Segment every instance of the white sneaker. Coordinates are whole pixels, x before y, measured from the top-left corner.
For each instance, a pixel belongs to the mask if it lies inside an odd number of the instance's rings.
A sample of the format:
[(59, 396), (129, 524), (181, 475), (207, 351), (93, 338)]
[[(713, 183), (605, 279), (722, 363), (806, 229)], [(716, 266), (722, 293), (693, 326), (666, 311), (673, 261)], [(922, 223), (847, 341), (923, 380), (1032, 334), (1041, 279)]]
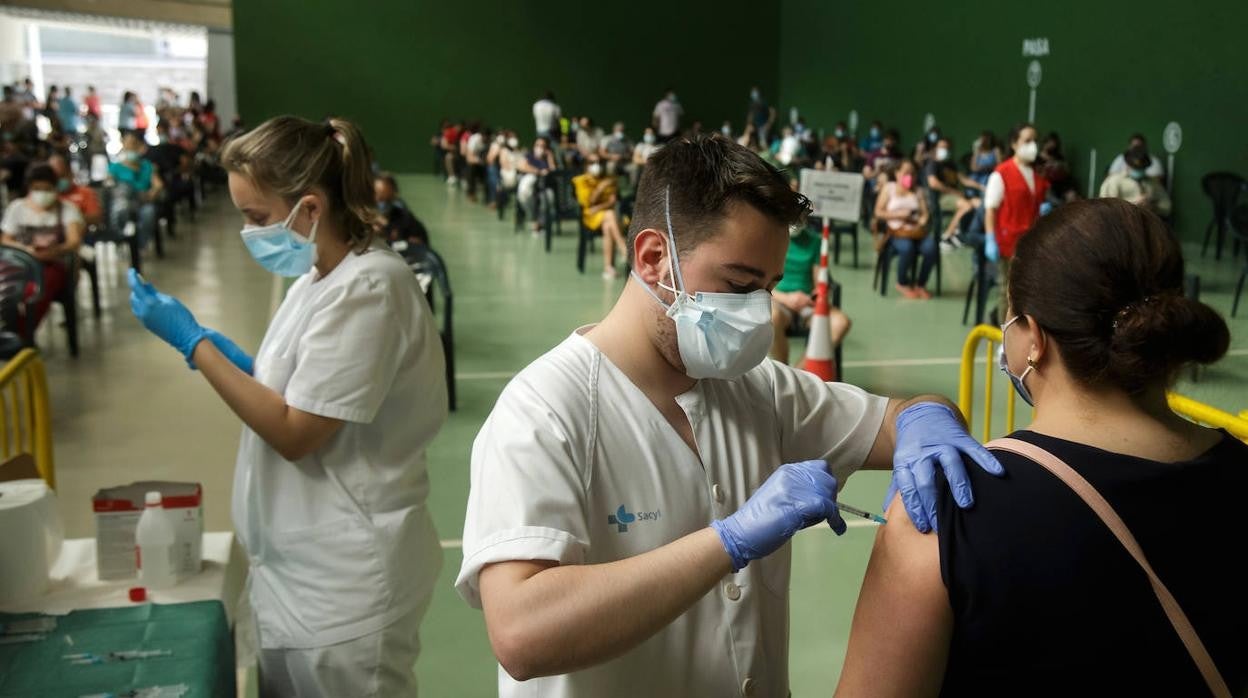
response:
[(452, 176), (447, 178), (447, 184), (450, 188), (456, 186), (458, 181), (456, 177)]
[(617, 272), (614, 268), (605, 270), (602, 274), (602, 278), (605, 280), (613, 280), (617, 278)]

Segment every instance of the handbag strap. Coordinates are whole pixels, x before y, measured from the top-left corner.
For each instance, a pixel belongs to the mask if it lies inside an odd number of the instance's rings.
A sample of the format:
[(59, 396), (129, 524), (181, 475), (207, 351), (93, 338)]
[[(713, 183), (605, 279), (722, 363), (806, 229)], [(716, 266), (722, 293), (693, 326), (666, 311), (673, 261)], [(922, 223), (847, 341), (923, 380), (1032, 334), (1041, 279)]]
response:
[(1194, 628), (1176, 600), (1151, 567), (1135, 538), (1113, 508), (1087, 480), (1062, 460), (1039, 446), (1014, 438), (1003, 438), (989, 442), (985, 447), (1010, 452), (1028, 458), (1045, 468), (1074, 491), (1104, 523), (1145, 572), (1156, 595), (1171, 624), (1196, 664), (1212, 695), (1218, 698), (1231, 698), (1232, 694)]

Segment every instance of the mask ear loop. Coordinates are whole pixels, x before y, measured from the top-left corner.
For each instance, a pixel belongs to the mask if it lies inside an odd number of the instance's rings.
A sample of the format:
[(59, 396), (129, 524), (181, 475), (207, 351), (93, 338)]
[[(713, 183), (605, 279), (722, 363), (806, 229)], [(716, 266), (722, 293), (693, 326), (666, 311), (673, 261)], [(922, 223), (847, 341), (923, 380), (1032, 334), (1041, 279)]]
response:
[[(282, 226), (300, 238), (306, 237), (293, 230), (291, 226), (299, 210), (302, 206), (302, 198), (295, 205)], [(312, 222), (312, 227), (306, 239), (308, 243), (315, 242), (319, 222), (319, 218)]]
[(676, 246), (674, 239), (674, 232), (670, 215), (670, 184), (665, 189), (665, 220), (667, 228), (667, 234), (671, 259), (670, 263), (673, 281), (676, 285), (678, 289), (668, 289), (675, 293), (687, 295), (686, 289), (680, 269), (678, 256)]

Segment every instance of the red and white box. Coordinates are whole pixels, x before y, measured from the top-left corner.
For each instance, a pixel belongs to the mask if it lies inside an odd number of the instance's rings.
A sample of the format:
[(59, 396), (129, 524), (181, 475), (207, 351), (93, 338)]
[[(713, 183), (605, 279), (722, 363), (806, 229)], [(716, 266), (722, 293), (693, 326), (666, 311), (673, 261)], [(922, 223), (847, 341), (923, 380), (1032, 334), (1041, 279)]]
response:
[(93, 498), (97, 534), (96, 539), (97, 567), (100, 580), (117, 580), (134, 578), (137, 574), (137, 565), (135, 535), (138, 522), (145, 508), (145, 494), (150, 491), (160, 491), (163, 507), (173, 515), (178, 556), (178, 575), (180, 579), (198, 574), (202, 569), (203, 514), (202, 489), (201, 484), (158, 481), (145, 481), (99, 490)]

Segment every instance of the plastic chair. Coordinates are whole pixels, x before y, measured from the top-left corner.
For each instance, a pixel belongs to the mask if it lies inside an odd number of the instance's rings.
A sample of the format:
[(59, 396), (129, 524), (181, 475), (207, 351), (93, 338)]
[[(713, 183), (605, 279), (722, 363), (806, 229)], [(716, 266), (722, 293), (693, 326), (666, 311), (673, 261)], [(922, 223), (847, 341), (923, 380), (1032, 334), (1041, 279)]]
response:
[[(1230, 218), (1230, 227), (1237, 244), (1243, 244), (1248, 245), (1248, 204), (1239, 204), (1232, 212)], [(1246, 256), (1243, 269), (1236, 284), (1231, 313), (1232, 318), (1236, 316), (1240, 300), (1248, 275), (1248, 256)]]
[(453, 295), (448, 273), (444, 261), (438, 253), (426, 245), (411, 245), (401, 249), (396, 249), (404, 258), (413, 272), (419, 275), (426, 274), (432, 277), (432, 282), (425, 292), (431, 308), (436, 314), (435, 287), (442, 297), (443, 304), (441, 338), (445, 357), (446, 381), (449, 409), (453, 411), (457, 409), (457, 396), (455, 374), (453, 326)]
[(1202, 177), (1201, 184), (1203, 190), (1210, 199), (1213, 209), (1213, 217), (1207, 225), (1205, 237), (1202, 247), (1202, 257), (1206, 254), (1215, 230), (1217, 235), (1215, 258), (1220, 260), (1225, 236), (1231, 214), (1235, 208), (1240, 195), (1248, 185), (1240, 175), (1229, 172), (1213, 172)]
[[(856, 268), (858, 264), (859, 225), (855, 222), (832, 220), (829, 227), (829, 238), (832, 245), (832, 263), (839, 265), (839, 261), (841, 249), (841, 236), (850, 236), (852, 245), (851, 250), (853, 261), (852, 268)], [(823, 218), (812, 216), (808, 221), (808, 226), (818, 234), (822, 234)]]
[[(583, 274), (585, 271), (585, 266), (587, 255), (593, 252), (594, 246), (594, 239), (603, 235), (602, 230), (591, 230), (584, 223), (583, 214), (578, 214), (578, 241), (576, 265), (578, 272)], [(583, 211), (583, 207), (578, 206), (578, 211)]]
[[(883, 247), (878, 254), (873, 277), (873, 287), (877, 287), (882, 297), (887, 295), (889, 273), (893, 259), (896, 255), (890, 240)], [(940, 296), (942, 288), (942, 260), (938, 250), (934, 265), (935, 287), (934, 295)], [(911, 277), (916, 279), (922, 260), (922, 254), (916, 254), (911, 272)], [(938, 238), (938, 233), (928, 231), (927, 237)]]
[(23, 348), (13, 356), (5, 356), (6, 362), (0, 369), (0, 460), (7, 461), (21, 454), (29, 454), (38, 473), (55, 490), (56, 482), (50, 408), (45, 368), (36, 349)]
[(131, 265), (136, 271), (142, 272), (142, 259), (137, 235), (126, 235), (124, 230), (113, 230), (110, 225), (113, 202), (113, 193), (110, 186), (94, 186), (101, 203), (103, 215), (101, 224), (95, 228), (93, 244), (104, 242), (109, 242), (126, 245), (129, 249)]
[(33, 320), (35, 302), (43, 295), (43, 272), (41, 263), (24, 250), (0, 244), (0, 358), (8, 359), (15, 355), (23, 348), (34, 347), (35, 324)]
[(975, 308), (974, 325), (983, 324), (987, 303), (991, 290), (996, 284), (995, 276), (990, 272), (993, 265), (985, 258), (984, 243), (981, 242), (972, 249), (973, 274), (967, 291), (962, 320), (963, 325), (967, 325), (973, 299)]

